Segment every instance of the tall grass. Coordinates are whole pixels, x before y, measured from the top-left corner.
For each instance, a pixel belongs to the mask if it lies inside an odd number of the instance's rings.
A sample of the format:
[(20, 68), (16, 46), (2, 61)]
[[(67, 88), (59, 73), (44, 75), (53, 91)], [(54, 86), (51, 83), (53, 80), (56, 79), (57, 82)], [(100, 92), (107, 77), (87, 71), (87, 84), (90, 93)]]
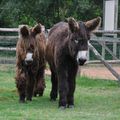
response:
[(45, 92), (43, 97), (39, 97), (33, 98), (33, 102), (28, 102), (24, 104), (20, 104), (18, 101), (18, 95), (16, 91), (14, 76), (15, 76), (15, 66), (11, 65), (0, 65), (0, 120), (120, 120), (120, 89), (116, 81), (102, 80), (95, 79), (91, 79), (84, 77), (77, 77), (76, 83), (75, 100), (75, 108), (62, 110), (58, 109), (58, 100), (55, 102), (51, 102), (49, 99), (50, 87), (51, 89), (50, 77), (46, 76), (46, 87)]

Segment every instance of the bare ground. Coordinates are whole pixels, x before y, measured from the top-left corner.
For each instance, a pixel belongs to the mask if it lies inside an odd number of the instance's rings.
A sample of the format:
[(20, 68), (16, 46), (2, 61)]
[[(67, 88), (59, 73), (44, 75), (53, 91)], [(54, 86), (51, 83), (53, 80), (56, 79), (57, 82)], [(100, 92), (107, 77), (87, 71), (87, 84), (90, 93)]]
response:
[[(100, 64), (101, 65), (97, 64), (95, 65), (87, 65), (81, 68), (81, 73), (83, 76), (87, 76), (91, 78), (108, 79), (106, 80), (117, 80), (112, 74), (105, 66)], [(120, 65), (112, 65), (113, 69), (118, 73), (119, 73), (120, 76)]]
[[(86, 65), (81, 67), (81, 69), (79, 68), (78, 74), (82, 74), (80, 75), (88, 77), (93, 78), (103, 79), (110, 80), (117, 80), (112, 74), (104, 65), (98, 64), (93, 64), (89, 65)], [(116, 72), (117, 71), (120, 75), (120, 65), (112, 65), (112, 66)], [(51, 75), (50, 70), (46, 70), (46, 74), (50, 75), (50, 73)]]

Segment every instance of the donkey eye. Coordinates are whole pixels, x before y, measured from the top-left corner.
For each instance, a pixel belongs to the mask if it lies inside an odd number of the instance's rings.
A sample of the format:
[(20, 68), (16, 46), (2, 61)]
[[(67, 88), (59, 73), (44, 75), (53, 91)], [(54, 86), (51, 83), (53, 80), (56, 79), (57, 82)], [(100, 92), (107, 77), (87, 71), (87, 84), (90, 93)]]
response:
[(76, 39), (74, 41), (77, 45), (79, 41)]

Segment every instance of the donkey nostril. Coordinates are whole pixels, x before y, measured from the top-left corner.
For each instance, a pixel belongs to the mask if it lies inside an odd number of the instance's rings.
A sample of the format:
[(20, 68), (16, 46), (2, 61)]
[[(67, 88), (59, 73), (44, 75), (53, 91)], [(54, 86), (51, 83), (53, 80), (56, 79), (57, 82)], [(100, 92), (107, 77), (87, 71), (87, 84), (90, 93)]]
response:
[(88, 60), (84, 59), (79, 59), (78, 62), (79, 65), (84, 65), (84, 63)]
[(27, 65), (31, 65), (32, 63), (32, 61), (25, 61), (26, 66)]

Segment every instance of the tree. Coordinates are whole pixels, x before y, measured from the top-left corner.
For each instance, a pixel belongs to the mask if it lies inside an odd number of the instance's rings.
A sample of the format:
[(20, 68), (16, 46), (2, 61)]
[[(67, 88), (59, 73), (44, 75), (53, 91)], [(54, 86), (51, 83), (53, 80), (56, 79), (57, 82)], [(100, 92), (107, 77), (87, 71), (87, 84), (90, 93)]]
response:
[[(0, 0), (0, 27), (18, 27), (18, 25), (23, 24), (27, 24), (32, 26), (38, 22), (40, 22), (46, 26), (46, 28), (49, 28), (54, 24), (62, 20), (66, 20), (64, 19), (71, 16), (78, 20), (87, 21), (85, 20), (91, 19), (97, 16), (103, 16), (103, 0)], [(120, 12), (120, 1), (119, 3), (119, 14)], [(118, 21), (120, 21), (120, 15), (119, 17)], [(120, 28), (120, 22), (118, 24)]]

